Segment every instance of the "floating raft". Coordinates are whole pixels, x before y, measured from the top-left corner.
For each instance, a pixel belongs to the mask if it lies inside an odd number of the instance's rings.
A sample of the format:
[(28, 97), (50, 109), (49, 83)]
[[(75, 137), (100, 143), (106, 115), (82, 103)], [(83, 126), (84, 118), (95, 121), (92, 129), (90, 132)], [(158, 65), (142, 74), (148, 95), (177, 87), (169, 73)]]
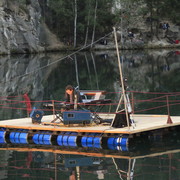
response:
[[(32, 119), (30, 118), (13, 119), (9, 120), (1, 120), (0, 123), (0, 128), (20, 129), (33, 130), (37, 131), (40, 130), (50, 131), (57, 132), (61, 131), (70, 132), (86, 133), (90, 133), (95, 132), (93, 133), (114, 134), (126, 134), (131, 135), (145, 132), (150, 131), (167, 128), (172, 127), (180, 126), (180, 116), (171, 116), (172, 122), (173, 123), (167, 123), (167, 119), (168, 119), (167, 115), (135, 115), (133, 116), (135, 123), (135, 127), (130, 126), (128, 129), (128, 127), (120, 128), (113, 128), (108, 125), (86, 125), (88, 126), (78, 125), (65, 126), (62, 124), (56, 123), (52, 123), (50, 122), (54, 119), (54, 115), (45, 115), (47, 116), (43, 116), (41, 123), (42, 124), (32, 124)], [(111, 118), (109, 114), (106, 117)], [(101, 115), (100, 117), (104, 116), (105, 117), (105, 115)], [(50, 125), (52, 126), (48, 126), (48, 124)]]
[[(171, 134), (173, 132), (178, 132), (180, 128), (180, 116), (171, 116), (172, 123), (169, 123), (167, 115), (134, 115), (135, 127), (131, 126), (122, 128), (112, 128), (109, 124), (91, 125), (85, 125), (87, 126), (79, 125), (64, 125), (60, 123), (56, 123), (52, 124), (51, 122), (55, 117), (52, 115), (47, 115), (42, 118), (41, 124), (33, 124), (31, 118), (14, 119), (10, 120), (4, 120), (0, 121), (0, 143), (23, 144), (51, 145), (56, 144), (60, 146), (79, 147), (90, 147), (97, 148), (108, 147), (108, 149), (114, 149), (121, 148), (122, 151), (127, 151), (127, 147), (130, 143), (134, 143), (134, 141), (140, 137), (144, 138), (144, 140), (154, 136), (163, 137), (163, 135)], [(113, 118), (108, 115), (102, 114), (101, 117), (104, 118)]]

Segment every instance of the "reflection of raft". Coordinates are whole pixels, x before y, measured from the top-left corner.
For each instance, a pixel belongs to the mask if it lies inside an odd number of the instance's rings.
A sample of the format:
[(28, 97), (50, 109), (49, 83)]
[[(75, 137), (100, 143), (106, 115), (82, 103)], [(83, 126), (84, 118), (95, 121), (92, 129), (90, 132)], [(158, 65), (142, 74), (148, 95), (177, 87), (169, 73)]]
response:
[[(137, 163), (137, 160), (143, 158), (143, 162), (147, 157), (156, 157), (152, 162), (153, 164), (156, 160), (158, 163), (161, 159), (164, 167), (164, 161), (171, 163), (172, 155), (180, 152), (179, 147), (179, 140), (174, 138), (172, 145), (168, 140), (165, 144), (160, 141), (158, 147), (157, 144), (154, 147), (153, 144), (149, 144), (150, 148), (145, 152), (143, 147), (147, 144), (142, 144), (138, 147), (142, 148), (134, 148), (129, 151), (124, 151), (121, 149), (99, 149), (85, 148), (71, 147), (61, 146), (61, 147), (53, 145), (54, 146), (46, 146), (44, 147), (40, 145), (38, 146), (35, 144), (31, 144), (31, 146), (27, 147), (21, 144), (13, 145), (15, 144), (0, 144), (0, 151), (9, 151), (28, 152), (28, 157), (25, 162), (30, 164), (34, 162), (36, 163), (40, 163), (41, 167), (46, 171), (50, 170), (52, 172), (53, 169), (56, 174), (58, 174), (65, 169), (68, 170), (76, 169), (78, 173), (83, 172), (87, 173), (87, 169), (86, 171), (84, 171), (83, 167), (88, 168), (88, 173), (89, 172), (94, 172), (97, 168), (98, 172), (103, 166), (106, 169), (110, 169), (112, 175), (112, 168), (114, 173), (116, 171), (123, 177), (137, 177), (138, 173), (137, 171), (137, 167), (141, 166), (142, 162)], [(22, 172), (22, 166), (16, 166), (16, 169), (20, 169)], [(162, 155), (168, 155), (161, 158), (157, 158)], [(151, 167), (149, 163), (147, 167)], [(154, 167), (154, 164), (151, 165)]]

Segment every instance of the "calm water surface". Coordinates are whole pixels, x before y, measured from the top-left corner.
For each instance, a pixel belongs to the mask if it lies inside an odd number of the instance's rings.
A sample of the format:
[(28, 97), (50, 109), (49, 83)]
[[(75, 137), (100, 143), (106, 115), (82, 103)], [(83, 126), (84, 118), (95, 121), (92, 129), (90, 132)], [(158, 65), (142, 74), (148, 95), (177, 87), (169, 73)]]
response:
[[(68, 180), (79, 179), (83, 180), (88, 179), (121, 179), (129, 179), (146, 180), (150, 179), (165, 180), (176, 180), (180, 179), (180, 142), (179, 133), (167, 138), (168, 143), (157, 138), (157, 143), (153, 144), (138, 144), (138, 147), (131, 147), (125, 151), (119, 150), (112, 151), (99, 149), (64, 149), (61, 147), (33, 147), (30, 145), (21, 147), (10, 144), (1, 144), (0, 163), (0, 179), (57, 179)], [(9, 57), (4, 56), (0, 58), (0, 95), (1, 99), (0, 120), (26, 117), (26, 106), (21, 102), (23, 99), (22, 95), (27, 92), (35, 107), (42, 108), (42, 103), (47, 100), (63, 100), (64, 96), (64, 89), (67, 84), (71, 84), (78, 87), (82, 90), (107, 90), (107, 98), (111, 98), (114, 105), (106, 107), (103, 111), (114, 111), (118, 102), (120, 89), (118, 64), (115, 51), (98, 52), (90, 53), (85, 52), (68, 56), (68, 53), (61, 53), (34, 55), (20, 55)], [(162, 50), (158, 51), (125, 51), (121, 52), (121, 58), (123, 74), (128, 80), (128, 89), (130, 97), (134, 96), (134, 109), (135, 113), (163, 114), (167, 114), (166, 97), (158, 98), (165, 93), (169, 93), (170, 110), (171, 115), (180, 115), (180, 106), (179, 104), (180, 98), (178, 94), (174, 95), (173, 92), (180, 92), (180, 54), (178, 50)], [(144, 101), (148, 99), (154, 100), (152, 101)], [(56, 150), (62, 150), (61, 152)]]

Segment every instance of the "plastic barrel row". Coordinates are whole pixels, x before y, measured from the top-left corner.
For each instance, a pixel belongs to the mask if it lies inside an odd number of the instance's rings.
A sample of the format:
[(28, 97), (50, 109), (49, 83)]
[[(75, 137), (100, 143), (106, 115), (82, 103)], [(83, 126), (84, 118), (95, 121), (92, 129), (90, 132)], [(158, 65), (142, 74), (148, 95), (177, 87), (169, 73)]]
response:
[(109, 137), (107, 141), (107, 145), (109, 149), (113, 150), (117, 150), (126, 151), (128, 150), (128, 137)]
[(77, 145), (77, 139), (78, 135), (77, 137), (78, 134), (75, 132), (65, 132), (63, 133), (59, 135), (58, 134), (57, 140), (57, 144), (60, 146), (67, 146), (76, 147)]
[(6, 131), (0, 131), (0, 144), (2, 144), (6, 143), (5, 137)]
[(51, 145), (52, 143), (51, 142), (52, 134), (42, 133), (37, 133), (33, 135), (33, 139), (32, 137), (34, 143), (36, 144), (45, 145)]
[[(128, 150), (128, 137), (118, 137), (120, 136), (114, 137), (110, 137), (105, 141), (103, 139), (102, 135), (97, 133), (93, 133), (85, 134), (85, 135), (81, 137), (75, 132), (60, 132), (62, 133), (57, 136), (56, 142), (59, 146), (78, 147), (79, 145), (83, 147), (94, 148), (102, 148), (102, 141), (106, 144), (108, 149), (113, 150), (129, 151)], [(32, 139), (33, 143), (40, 145), (52, 145), (52, 134), (47, 132), (38, 132), (33, 135)], [(9, 137), (9, 141), (14, 144), (28, 144), (28, 132), (23, 131), (21, 132), (10, 132)], [(0, 130), (0, 143), (6, 143), (6, 131), (2, 130)]]
[(101, 148), (101, 144), (102, 136), (99, 134), (91, 133), (87, 135), (82, 137), (81, 141), (81, 145), (84, 147), (88, 147)]
[(26, 132), (10, 132), (9, 139), (11, 143), (20, 144), (28, 144), (28, 133)]

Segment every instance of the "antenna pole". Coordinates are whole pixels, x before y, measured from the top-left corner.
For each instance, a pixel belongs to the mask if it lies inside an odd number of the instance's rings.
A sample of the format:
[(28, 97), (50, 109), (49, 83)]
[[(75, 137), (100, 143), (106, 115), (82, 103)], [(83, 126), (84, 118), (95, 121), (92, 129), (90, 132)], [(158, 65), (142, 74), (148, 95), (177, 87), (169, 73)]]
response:
[[(124, 107), (126, 115), (127, 124), (128, 126), (128, 130), (130, 128), (129, 123), (128, 115), (127, 104), (126, 96), (124, 86), (124, 82), (122, 72), (121, 64), (120, 59), (118, 46), (117, 39), (116, 31), (115, 27), (113, 27), (115, 40), (116, 49), (118, 61), (119, 70), (120, 74), (120, 79), (122, 87), (122, 92), (124, 100)], [(116, 114), (118, 110), (117, 108), (116, 112)]]

